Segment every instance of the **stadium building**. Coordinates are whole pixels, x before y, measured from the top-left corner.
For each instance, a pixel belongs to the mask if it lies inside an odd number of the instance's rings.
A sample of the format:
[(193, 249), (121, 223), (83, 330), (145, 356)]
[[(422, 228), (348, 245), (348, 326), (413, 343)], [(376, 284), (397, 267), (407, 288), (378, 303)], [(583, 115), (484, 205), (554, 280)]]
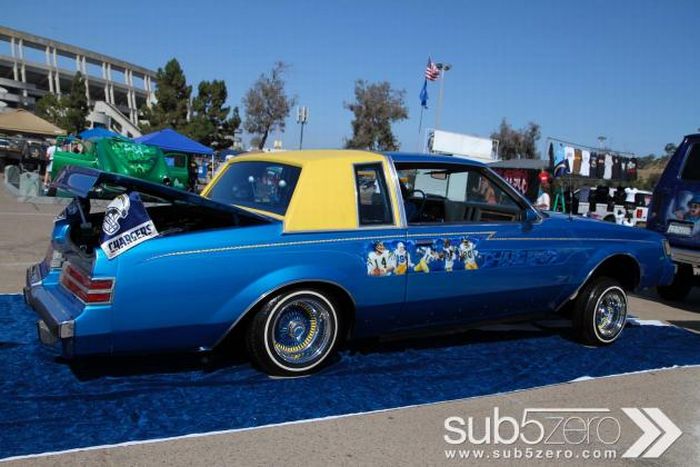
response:
[(152, 102), (155, 85), (155, 72), (137, 65), (82, 48), (32, 34), (0, 26), (0, 112), (5, 108), (19, 108), (34, 109), (37, 100), (48, 93), (60, 95), (68, 93), (77, 70), (82, 73), (86, 82), (85, 92), (92, 110), (88, 119), (94, 125), (103, 126), (130, 137), (140, 136), (137, 109), (147, 102)]

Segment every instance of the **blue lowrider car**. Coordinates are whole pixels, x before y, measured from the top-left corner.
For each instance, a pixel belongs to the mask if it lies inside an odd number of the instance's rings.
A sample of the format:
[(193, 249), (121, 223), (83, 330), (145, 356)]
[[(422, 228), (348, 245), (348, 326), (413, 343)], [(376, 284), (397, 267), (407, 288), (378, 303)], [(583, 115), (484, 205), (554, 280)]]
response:
[[(241, 155), (227, 162), (200, 196), (124, 176), (78, 167), (65, 168), (54, 183), (58, 190), (72, 193), (75, 199), (56, 220), (47, 257), (28, 270), (25, 297), (40, 317), (38, 324), (42, 343), (59, 344), (66, 358), (97, 354), (132, 354), (213, 349), (226, 338), (244, 339), (254, 365), (273, 375), (302, 375), (319, 369), (342, 341), (352, 338), (461, 327), (481, 322), (517, 318), (545, 311), (567, 311), (583, 344), (608, 345), (619, 337), (627, 318), (627, 291), (670, 283), (674, 271), (667, 242), (657, 233), (539, 211), (486, 166), (459, 158), (405, 154), (323, 150)], [(112, 199), (106, 207), (98, 208), (94, 198)]]

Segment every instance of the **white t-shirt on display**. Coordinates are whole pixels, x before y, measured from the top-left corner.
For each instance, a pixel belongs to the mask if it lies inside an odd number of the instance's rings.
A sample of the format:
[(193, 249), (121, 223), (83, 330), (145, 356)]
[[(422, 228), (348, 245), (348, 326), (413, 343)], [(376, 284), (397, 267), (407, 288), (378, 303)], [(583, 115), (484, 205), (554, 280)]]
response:
[(548, 193), (544, 192), (538, 196), (538, 197), (536, 201), (536, 207), (543, 210), (550, 210), (550, 197)]
[(568, 164), (569, 173), (573, 173), (575, 157), (575, 151), (573, 147), (567, 146), (565, 148), (565, 156), (567, 160)]
[(586, 150), (582, 150), (582, 159), (580, 171), (580, 175), (585, 176), (590, 176), (590, 151)]
[(609, 180), (612, 178), (612, 170), (613, 162), (612, 157), (610, 154), (606, 154), (605, 157), (604, 171), (603, 178)]
[(631, 203), (635, 202), (635, 196), (638, 192), (639, 190), (635, 188), (626, 187), (625, 190), (626, 195), (625, 202), (629, 202)]

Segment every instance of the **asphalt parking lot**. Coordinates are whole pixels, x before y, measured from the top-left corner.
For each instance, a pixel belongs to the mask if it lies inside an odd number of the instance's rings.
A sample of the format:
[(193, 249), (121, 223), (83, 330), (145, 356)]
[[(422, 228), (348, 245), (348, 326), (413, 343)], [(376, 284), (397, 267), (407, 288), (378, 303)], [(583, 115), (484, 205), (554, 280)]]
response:
[[(659, 407), (685, 434), (659, 459), (629, 460), (647, 465), (698, 465), (700, 461), (700, 394), (697, 390), (700, 367), (662, 370), (575, 382), (503, 394), (330, 419), (178, 439), (98, 449), (10, 461), (17, 465), (150, 465), (230, 464), (234, 465), (307, 464), (316, 465), (332, 463), (348, 465), (361, 464), (392, 465), (400, 463), (417, 464), (433, 464), (460, 462), (446, 459), (444, 450), (450, 448), (443, 439), (445, 418), (452, 416), (486, 417), (498, 406), (502, 413), (516, 414), (526, 407), (609, 407), (619, 412), (622, 407)], [(62, 209), (61, 205), (19, 201), (0, 188), (0, 293), (18, 293), (22, 288), (25, 268), (40, 259), (45, 252), (52, 219)], [(631, 298), (631, 312), (641, 319), (660, 320), (700, 333), (700, 293), (696, 290), (684, 304), (662, 303), (653, 292), (645, 292)], [(618, 442), (628, 447), (640, 433), (627, 429)], [(579, 461), (577, 465), (609, 465), (609, 461)], [(542, 462), (536, 459), (521, 460), (526, 465)]]

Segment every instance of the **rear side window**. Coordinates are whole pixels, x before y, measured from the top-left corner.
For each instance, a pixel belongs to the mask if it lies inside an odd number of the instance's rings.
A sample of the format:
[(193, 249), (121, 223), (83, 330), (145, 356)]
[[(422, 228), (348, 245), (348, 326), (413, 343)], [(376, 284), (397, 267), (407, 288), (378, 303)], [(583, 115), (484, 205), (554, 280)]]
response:
[(298, 180), (301, 171), (299, 167), (271, 162), (250, 162), (246, 161), (231, 164), (212, 187), (207, 197), (213, 200), (228, 204), (233, 204), (283, 215), (285, 214)]
[(354, 166), (358, 207), (359, 224), (362, 226), (393, 225), (393, 219), (386, 181), (384, 176), (381, 162), (375, 164), (363, 164)]
[(700, 181), (700, 144), (695, 143), (691, 145), (687, 152), (685, 161), (681, 175), (681, 179), (687, 181)]

